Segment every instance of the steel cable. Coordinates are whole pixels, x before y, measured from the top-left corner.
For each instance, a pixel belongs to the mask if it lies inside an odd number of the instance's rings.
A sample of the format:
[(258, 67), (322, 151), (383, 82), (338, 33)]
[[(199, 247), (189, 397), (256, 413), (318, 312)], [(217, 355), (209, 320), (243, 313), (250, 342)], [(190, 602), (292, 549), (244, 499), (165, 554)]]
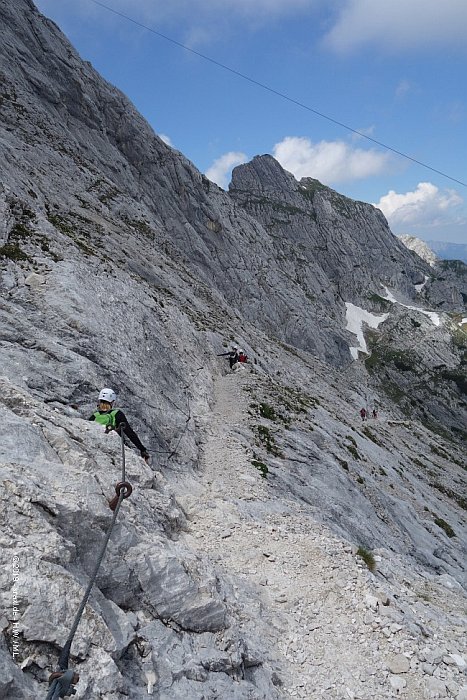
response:
[(52, 682), (45, 700), (53, 700), (74, 693), (74, 689), (71, 688), (74, 674), (68, 670), (69, 657), (72, 643), (79, 624), (93, 587), (101, 564), (105, 554), (114, 526), (116, 522), (122, 501), (131, 494), (131, 486), (125, 480), (126, 473), (125, 460), (125, 453), (124, 432), (125, 424), (121, 424), (120, 432), (122, 451), (122, 481), (117, 484), (116, 491), (118, 497), (115, 503), (115, 497), (109, 504), (113, 512), (113, 516), (87, 587), (68, 636), (59, 658), (58, 664), (60, 676), (55, 678)]

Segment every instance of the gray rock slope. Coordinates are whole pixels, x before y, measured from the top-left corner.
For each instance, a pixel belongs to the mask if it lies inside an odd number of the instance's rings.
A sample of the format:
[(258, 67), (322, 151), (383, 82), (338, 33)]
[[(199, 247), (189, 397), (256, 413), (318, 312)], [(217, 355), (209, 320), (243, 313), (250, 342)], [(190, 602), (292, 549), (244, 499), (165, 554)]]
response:
[[(114, 386), (121, 406), (154, 458), (149, 468), (131, 448), (126, 451), (127, 473), (135, 491), (123, 505), (95, 586), (72, 646), (70, 666), (79, 672), (78, 697), (175, 699), (319, 697), (453, 697), (464, 698), (465, 639), (465, 461), (461, 450), (464, 335), (460, 286), (453, 277), (444, 280), (395, 239), (377, 209), (344, 198), (309, 178), (298, 183), (267, 155), (235, 170), (229, 194), (207, 181), (184, 157), (161, 142), (127, 99), (81, 60), (54, 24), (42, 17), (29, 0), (4, 1), (0, 7), (0, 156), (2, 164), (0, 202), (0, 363), (1, 579), (0, 698), (45, 698), (49, 673), (54, 670), (112, 516), (107, 503), (120, 476), (120, 442), (87, 421), (101, 386)], [(346, 329), (346, 302), (389, 317), (377, 330), (364, 329), (370, 352), (353, 362), (349, 350), (356, 337)], [(251, 361), (244, 371), (226, 375), (226, 359), (217, 357), (232, 341), (245, 348)], [(360, 406), (379, 406), (379, 418), (361, 424)], [(436, 295), (440, 326), (424, 315)], [(376, 556), (372, 574), (355, 554)], [(400, 303), (387, 302), (385, 286)]]
[[(367, 204), (354, 203), (309, 179), (299, 184), (268, 156), (236, 170), (230, 197), (202, 176), (184, 157), (163, 144), (123, 95), (100, 78), (89, 64), (83, 63), (51, 22), (40, 16), (29, 1), (3, 3), (2, 13), (2, 123), (5, 130), (1, 154), (9, 172), (9, 185), (29, 203), (42, 208), (53, 224), (93, 237), (98, 247), (115, 249), (114, 241), (107, 241), (106, 223), (95, 221), (96, 207), (101, 217), (146, 233), (160, 250), (169, 247), (200, 277), (262, 329), (336, 364), (348, 361), (344, 301), (368, 303), (368, 296), (379, 293), (382, 283), (400, 290), (403, 295), (414, 299), (414, 284), (422, 282), (427, 267), (392, 236), (381, 213)], [(245, 198), (239, 193), (245, 189), (252, 193)], [(245, 216), (245, 208), (256, 217)]]

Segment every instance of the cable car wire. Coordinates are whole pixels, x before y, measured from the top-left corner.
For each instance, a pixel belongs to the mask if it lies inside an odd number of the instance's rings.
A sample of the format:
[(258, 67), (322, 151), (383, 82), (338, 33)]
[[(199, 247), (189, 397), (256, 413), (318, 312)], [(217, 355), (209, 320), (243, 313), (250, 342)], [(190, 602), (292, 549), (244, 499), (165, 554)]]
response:
[(206, 61), (243, 79), (281, 98), (361, 137), (418, 165), (461, 185), (467, 187), (466, 183), (443, 172), (399, 150), (373, 138), (351, 127), (346, 124), (315, 109), (239, 71), (230, 67), (223, 63), (189, 47), (159, 31), (154, 29), (123, 13), (112, 8), (98, 0), (89, 0), (94, 4), (136, 25), (169, 42), (201, 58)]

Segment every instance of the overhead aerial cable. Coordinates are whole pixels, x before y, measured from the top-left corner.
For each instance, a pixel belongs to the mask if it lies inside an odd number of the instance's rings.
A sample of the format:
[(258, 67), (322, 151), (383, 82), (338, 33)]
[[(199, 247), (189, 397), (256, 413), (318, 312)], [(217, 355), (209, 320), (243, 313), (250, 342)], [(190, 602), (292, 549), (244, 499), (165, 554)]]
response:
[(227, 71), (281, 98), (361, 137), (416, 164), (463, 186), (467, 187), (466, 183), (439, 170), (425, 163), (358, 130), (351, 127), (343, 122), (331, 117), (316, 109), (311, 107), (288, 95), (239, 71), (188, 46), (144, 24), (125, 14), (110, 7), (99, 0), (89, 0), (89, 1), (122, 18), (183, 49), (222, 69)]

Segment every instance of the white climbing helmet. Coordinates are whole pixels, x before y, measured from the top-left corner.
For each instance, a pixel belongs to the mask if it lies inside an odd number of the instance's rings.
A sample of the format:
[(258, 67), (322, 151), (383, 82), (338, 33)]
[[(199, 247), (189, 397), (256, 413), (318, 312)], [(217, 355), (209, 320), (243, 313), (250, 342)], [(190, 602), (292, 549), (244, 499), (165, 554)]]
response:
[(105, 401), (111, 403), (113, 403), (116, 399), (116, 395), (115, 393), (112, 389), (108, 388), (103, 388), (100, 392), (98, 397), (99, 401)]

